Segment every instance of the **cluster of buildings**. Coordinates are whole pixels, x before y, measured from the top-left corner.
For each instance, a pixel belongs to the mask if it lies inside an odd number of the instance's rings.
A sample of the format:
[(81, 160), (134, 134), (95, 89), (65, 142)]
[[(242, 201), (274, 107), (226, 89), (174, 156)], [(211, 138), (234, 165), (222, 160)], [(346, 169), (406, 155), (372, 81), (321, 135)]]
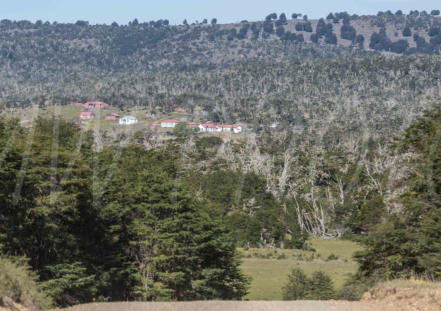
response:
[[(105, 120), (108, 121), (119, 121), (119, 124), (124, 125), (128, 125), (137, 124), (138, 120), (134, 117), (129, 115), (122, 117), (116, 113), (111, 113), (106, 115)], [(85, 110), (100, 109), (106, 109), (110, 106), (103, 102), (88, 102), (84, 104), (80, 103), (77, 103), (76, 106), (81, 106), (85, 108)], [(93, 111), (84, 111), (80, 113), (80, 121), (88, 121), (93, 120), (97, 117)]]
[[(225, 124), (218, 125), (214, 123), (201, 123), (189, 122), (186, 124), (187, 128), (192, 128), (199, 129), (200, 134), (201, 133), (241, 133), (243, 129), (242, 126), (236, 124), (234, 125), (223, 125)], [(165, 120), (161, 122), (161, 128), (174, 128), (181, 121), (175, 120)]]
[[(241, 125), (233, 124), (235, 125), (230, 125), (210, 123), (202, 123), (188, 122), (186, 124), (187, 128), (192, 128), (198, 130), (199, 133), (241, 133), (243, 129)], [(94, 101), (95, 102), (79, 103), (75, 105), (83, 107), (86, 111), (80, 112), (80, 121), (88, 121), (96, 119), (96, 116), (93, 110), (102, 109), (106, 109), (110, 106), (104, 102)], [(110, 113), (106, 115), (105, 120), (110, 121), (118, 121), (120, 125), (132, 125), (138, 123), (138, 119), (132, 116), (128, 115), (123, 117), (116, 113)], [(163, 120), (160, 124), (162, 128), (174, 128), (181, 121), (172, 119), (170, 120)], [(155, 117), (157, 115), (149, 115)]]

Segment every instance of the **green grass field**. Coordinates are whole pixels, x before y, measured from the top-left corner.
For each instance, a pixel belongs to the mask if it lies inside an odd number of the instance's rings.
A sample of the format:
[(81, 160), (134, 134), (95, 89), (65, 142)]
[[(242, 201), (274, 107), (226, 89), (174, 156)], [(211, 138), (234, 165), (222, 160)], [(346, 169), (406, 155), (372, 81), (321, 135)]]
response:
[[(315, 252), (311, 251), (276, 249), (239, 249), (243, 256), (242, 270), (246, 274), (252, 277), (250, 292), (246, 298), (250, 300), (282, 300), (282, 288), (287, 280), (287, 276), (293, 268), (302, 268), (308, 275), (320, 270), (325, 272), (332, 277), (336, 289), (340, 289), (347, 278), (348, 274), (353, 273), (357, 270), (357, 263), (353, 261), (352, 256), (354, 252), (361, 249), (359, 245), (353, 242), (335, 239), (336, 240), (320, 240), (314, 239), (309, 242)], [(333, 254), (333, 258), (328, 258)]]

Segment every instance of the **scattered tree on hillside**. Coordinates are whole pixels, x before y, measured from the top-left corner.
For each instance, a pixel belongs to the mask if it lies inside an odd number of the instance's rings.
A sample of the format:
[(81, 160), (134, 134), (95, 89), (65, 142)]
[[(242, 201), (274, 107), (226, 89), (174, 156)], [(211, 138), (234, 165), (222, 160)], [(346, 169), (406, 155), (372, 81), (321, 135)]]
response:
[(350, 24), (346, 23), (344, 23), (341, 29), (341, 38), (344, 39), (352, 41), (354, 41), (356, 37), (356, 30)]
[(276, 13), (271, 13), (273, 14), (269, 14), (265, 19), (265, 21), (272, 21), (277, 20), (277, 16), (278, 17)]
[(279, 17), (279, 21), (280, 21), (282, 25), (286, 25), (287, 23), (287, 18), (285, 13), (281, 13)]
[(403, 34), (404, 37), (411, 37), (412, 35), (412, 34), (411, 30), (409, 26), (406, 26), (403, 30), (402, 34)]

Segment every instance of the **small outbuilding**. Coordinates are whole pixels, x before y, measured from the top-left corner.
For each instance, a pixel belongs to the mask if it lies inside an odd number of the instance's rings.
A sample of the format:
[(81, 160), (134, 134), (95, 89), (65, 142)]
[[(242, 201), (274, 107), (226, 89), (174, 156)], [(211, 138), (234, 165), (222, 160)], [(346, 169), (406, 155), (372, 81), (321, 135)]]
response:
[(110, 113), (112, 114), (108, 114), (105, 118), (105, 120), (110, 121), (115, 121), (120, 119), (121, 117), (120, 115), (115, 113)]
[(242, 126), (238, 125), (233, 125), (232, 128), (234, 133), (237, 134), (242, 132), (243, 131)]
[(164, 120), (162, 121), (161, 122), (161, 127), (164, 128), (173, 128), (181, 121), (175, 120)]
[(199, 128), (200, 123), (190, 122), (189, 121), (186, 125), (187, 128)]
[(80, 120), (92, 120), (96, 118), (95, 114), (92, 112), (81, 112), (80, 115)]
[(122, 125), (130, 125), (137, 124), (138, 122), (137, 118), (136, 118), (132, 116), (125, 116), (119, 119), (119, 124)]
[(215, 124), (213, 123), (204, 123), (199, 125), (200, 132), (205, 133), (209, 133), (220, 132), (223, 130)]
[(95, 101), (91, 102), (88, 102), (84, 104), (84, 107), (87, 109), (104, 109), (108, 108), (109, 105), (103, 102)]

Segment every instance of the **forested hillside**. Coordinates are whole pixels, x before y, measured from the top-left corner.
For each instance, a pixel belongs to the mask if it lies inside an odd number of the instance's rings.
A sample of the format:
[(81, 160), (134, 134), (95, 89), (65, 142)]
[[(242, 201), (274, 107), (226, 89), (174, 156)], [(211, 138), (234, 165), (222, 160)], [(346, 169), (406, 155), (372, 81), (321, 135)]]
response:
[[(191, 174), (196, 175), (202, 189), (210, 184), (210, 178), (219, 179), (225, 172), (216, 173), (211, 177), (212, 169), (229, 168), (228, 175), (231, 181), (228, 195), (235, 197), (234, 191), (243, 179), (242, 174), (256, 174), (263, 184), (257, 187), (265, 190), (279, 200), (266, 204), (269, 209), (282, 210), (291, 216), (266, 219), (270, 224), (255, 226), (252, 233), (241, 233), (241, 244), (250, 241), (259, 242), (261, 230), (278, 233), (265, 241), (283, 242), (285, 233), (298, 231), (296, 225), (313, 234), (339, 236), (349, 229), (354, 232), (364, 232), (380, 218), (384, 207), (383, 196), (388, 191), (386, 170), (394, 166), (394, 157), (390, 158), (386, 147), (391, 140), (414, 121), (425, 110), (439, 103), (441, 76), (441, 60), (439, 56), (371, 56), (363, 58), (349, 57), (329, 59), (299, 59), (281, 62), (254, 62), (218, 69), (176, 73), (154, 73), (136, 76), (128, 75), (98, 79), (79, 79), (42, 83), (24, 82), (2, 88), (4, 112), (32, 106), (35, 113), (49, 105), (64, 105), (93, 98), (98, 98), (123, 109), (144, 109), (165, 116), (179, 106), (193, 118), (201, 109), (209, 112), (204, 118), (216, 122), (244, 122), (248, 128), (245, 136), (238, 140), (224, 140), (218, 137), (200, 138), (188, 134), (177, 141), (177, 148), (185, 160), (181, 165), (189, 168)], [(95, 139), (98, 145), (119, 145), (127, 140), (152, 148), (162, 148), (167, 145), (149, 128), (144, 128), (131, 135), (114, 135), (110, 130), (97, 127), (95, 131)], [(224, 213), (229, 215), (246, 205), (256, 208), (262, 204), (254, 194), (227, 202), (226, 197), (220, 198), (218, 204), (223, 205)], [(366, 206), (368, 196), (380, 201), (374, 204), (376, 212)], [(276, 128), (269, 127), (274, 123), (278, 124)]]
[[(301, 14), (270, 14), (263, 21), (218, 25), (216, 20), (173, 26), (166, 20), (143, 23), (135, 20), (128, 25), (90, 25), (85, 21), (69, 24), (2, 20), (0, 31), (0, 253), (14, 259), (25, 258), (36, 273), (46, 294), (60, 306), (92, 301), (241, 299), (247, 294), (249, 279), (240, 272), (237, 247), (312, 249), (307, 238), (344, 238), (364, 242), (367, 248), (356, 256), (361, 268), (346, 288), (360, 287), (380, 279), (418, 274), (439, 280), (439, 184), (439, 142), (441, 71), (441, 21), (438, 10), (429, 12), (380, 12), (376, 17), (334, 13), (315, 21)], [(240, 125), (244, 131), (238, 135), (201, 133), (187, 127), (186, 122), (208, 122)], [(123, 126), (99, 115), (117, 111), (122, 114), (139, 113), (140, 124)], [(86, 101), (106, 101), (106, 108), (93, 110), (101, 119), (85, 121), (78, 119)], [(160, 123), (172, 117), (179, 123), (174, 129), (160, 129)], [(67, 116), (59, 112), (75, 111)]]
[(160, 70), (177, 71), (224, 66), (252, 60), (286, 60), (295, 57), (332, 57), (342, 55), (362, 54), (366, 51), (399, 54), (423, 53), (428, 54), (439, 54), (441, 39), (441, 21), (438, 10), (433, 10), (430, 14), (426, 12), (411, 11), (409, 14), (385, 12), (380, 12), (375, 16), (359, 16), (346, 13), (331, 13), (325, 18), (318, 20), (309, 20), (307, 16), (296, 13), (289, 17), (284, 13), (268, 15), (264, 21), (243, 21), (239, 24), (218, 24), (214, 18), (209, 25), (207, 20), (190, 25), (185, 21), (183, 25), (171, 26), (167, 20), (140, 22), (135, 19), (127, 25), (90, 25), (85, 21), (79, 21), (74, 24), (1, 20), (0, 25), (0, 53), (1, 77), (2, 81), (29, 80), (57, 80), (65, 78), (89, 77), (127, 73), (141, 73)]

